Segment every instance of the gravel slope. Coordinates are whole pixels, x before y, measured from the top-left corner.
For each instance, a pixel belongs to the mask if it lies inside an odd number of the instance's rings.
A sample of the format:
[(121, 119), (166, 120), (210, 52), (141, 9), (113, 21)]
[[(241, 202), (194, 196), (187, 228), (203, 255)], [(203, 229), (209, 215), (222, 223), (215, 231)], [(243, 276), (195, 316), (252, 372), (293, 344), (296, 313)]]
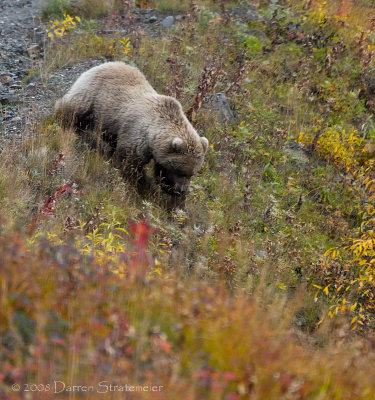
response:
[(40, 50), (44, 32), (39, 16), (44, 0), (0, 0), (0, 140), (16, 136), (20, 136), (23, 130), (26, 119), (25, 115), (22, 111), (25, 97), (30, 90), (34, 90), (32, 85), (25, 89), (23, 83), (25, 78), (29, 73), (32, 63), (32, 53)]

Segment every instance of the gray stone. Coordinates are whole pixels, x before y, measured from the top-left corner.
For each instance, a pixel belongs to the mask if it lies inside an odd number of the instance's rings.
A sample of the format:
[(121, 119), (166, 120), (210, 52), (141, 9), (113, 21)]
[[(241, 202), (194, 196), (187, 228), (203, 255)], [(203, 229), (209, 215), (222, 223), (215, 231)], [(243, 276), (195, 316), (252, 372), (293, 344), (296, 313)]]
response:
[(236, 121), (236, 117), (231, 109), (227, 98), (224, 93), (216, 93), (218, 94), (211, 95), (206, 97), (204, 107), (210, 110), (215, 111), (218, 116), (221, 123), (232, 123)]
[(16, 96), (13, 95), (8, 93), (3, 93), (5, 94), (0, 94), (0, 104), (4, 104), (15, 103), (17, 100)]
[(0, 83), (0, 94), (5, 91), (5, 87)]
[(155, 16), (151, 16), (148, 20), (149, 23), (155, 23), (157, 21), (157, 17)]
[(266, 251), (262, 250), (255, 250), (255, 256), (256, 256), (262, 259), (266, 259), (268, 254), (267, 253)]
[(24, 54), (25, 52), (25, 47), (21, 44), (17, 44), (13, 45), (13, 51), (19, 54)]
[(41, 47), (39, 45), (35, 44), (36, 45), (30, 46), (31, 47), (27, 48), (27, 52), (30, 57), (34, 57), (39, 55), (41, 51)]
[(260, 17), (257, 9), (255, 6), (249, 5), (250, 6), (237, 7), (230, 9), (229, 10), (230, 13), (234, 18), (239, 19), (245, 22), (252, 21), (258, 21)]
[(164, 18), (161, 24), (163, 28), (169, 28), (173, 26), (175, 22), (175, 18), (172, 16), (168, 16)]
[(306, 153), (303, 149), (301, 144), (300, 143), (287, 141), (284, 145), (283, 147), (283, 151), (286, 156), (296, 164), (301, 167), (307, 167), (309, 163), (309, 159)]
[(8, 83), (13, 82), (14, 79), (9, 75), (4, 75), (0, 77), (0, 82), (3, 83)]

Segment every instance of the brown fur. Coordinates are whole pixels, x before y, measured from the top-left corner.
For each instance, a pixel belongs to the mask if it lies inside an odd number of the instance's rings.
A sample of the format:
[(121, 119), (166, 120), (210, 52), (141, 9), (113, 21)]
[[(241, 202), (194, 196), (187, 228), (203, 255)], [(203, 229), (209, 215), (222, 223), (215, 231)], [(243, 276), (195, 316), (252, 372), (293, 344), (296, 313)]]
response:
[(157, 94), (141, 72), (137, 69), (120, 62), (110, 62), (91, 69), (81, 75), (66, 95), (56, 103), (55, 110), (62, 118), (64, 125), (74, 124), (86, 128), (89, 124), (100, 128), (103, 132), (103, 139), (111, 144), (115, 166), (124, 168), (126, 173), (128, 169), (136, 169), (140, 171), (151, 159), (155, 160), (155, 174), (166, 191), (172, 193), (186, 193), (188, 189), (190, 178), (200, 170), (204, 161), (204, 155), (208, 147), (208, 140), (199, 136), (185, 116), (179, 102), (174, 98)]

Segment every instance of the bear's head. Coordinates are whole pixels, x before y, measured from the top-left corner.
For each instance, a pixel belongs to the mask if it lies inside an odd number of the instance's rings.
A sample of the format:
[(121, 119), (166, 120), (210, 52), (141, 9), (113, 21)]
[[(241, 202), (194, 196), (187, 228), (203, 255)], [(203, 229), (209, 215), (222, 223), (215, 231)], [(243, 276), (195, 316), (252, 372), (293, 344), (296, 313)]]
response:
[(184, 195), (188, 193), (191, 177), (197, 173), (203, 166), (205, 154), (208, 148), (209, 144), (208, 140), (204, 137), (200, 137), (183, 113), (180, 103), (174, 99), (166, 96), (162, 96), (161, 105), (158, 112), (161, 114), (160, 123), (160, 131), (155, 136), (153, 148), (153, 157), (155, 161), (155, 175), (163, 190), (169, 194)]
[(155, 175), (163, 190), (170, 194), (179, 194), (184, 195), (188, 193), (191, 177), (197, 173), (203, 166), (205, 152), (207, 151), (208, 145), (208, 140), (204, 137), (198, 137), (193, 140), (187, 140), (179, 137), (175, 137), (170, 141), (170, 145), (168, 150), (164, 157), (155, 159)]

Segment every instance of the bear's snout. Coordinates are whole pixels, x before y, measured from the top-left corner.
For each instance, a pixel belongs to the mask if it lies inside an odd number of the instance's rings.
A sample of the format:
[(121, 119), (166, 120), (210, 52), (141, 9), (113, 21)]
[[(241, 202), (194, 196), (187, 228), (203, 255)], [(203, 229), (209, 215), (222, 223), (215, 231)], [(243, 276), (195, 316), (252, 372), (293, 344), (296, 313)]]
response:
[(190, 181), (191, 177), (182, 175), (182, 174), (177, 172), (171, 171), (164, 167), (159, 164), (157, 164), (155, 168), (155, 174), (157, 178), (159, 183), (164, 191), (169, 194), (178, 195), (187, 195), (189, 192)]
[(181, 183), (177, 183), (175, 184), (173, 190), (174, 188), (174, 194), (176, 194), (187, 195), (189, 192), (189, 187), (190, 181), (186, 181), (188, 182)]

